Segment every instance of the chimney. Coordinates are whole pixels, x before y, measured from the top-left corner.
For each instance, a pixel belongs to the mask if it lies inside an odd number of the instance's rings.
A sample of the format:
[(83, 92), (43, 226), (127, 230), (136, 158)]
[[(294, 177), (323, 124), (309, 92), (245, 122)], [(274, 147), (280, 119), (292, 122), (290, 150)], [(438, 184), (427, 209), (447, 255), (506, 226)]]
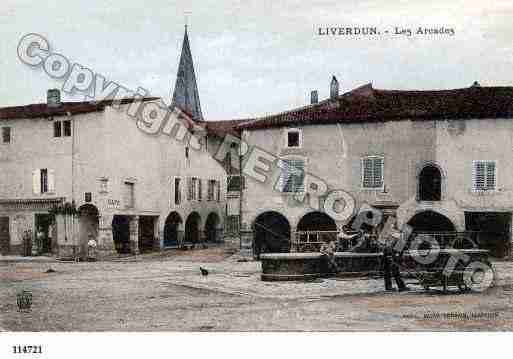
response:
[(317, 104), (318, 102), (318, 91), (316, 90), (312, 91), (311, 92), (311, 104)]
[(330, 98), (333, 99), (339, 96), (339, 84), (335, 76), (333, 76), (331, 81), (330, 88)]
[(49, 89), (47, 92), (47, 106), (50, 107), (56, 107), (60, 106), (61, 102), (60, 92), (59, 89)]

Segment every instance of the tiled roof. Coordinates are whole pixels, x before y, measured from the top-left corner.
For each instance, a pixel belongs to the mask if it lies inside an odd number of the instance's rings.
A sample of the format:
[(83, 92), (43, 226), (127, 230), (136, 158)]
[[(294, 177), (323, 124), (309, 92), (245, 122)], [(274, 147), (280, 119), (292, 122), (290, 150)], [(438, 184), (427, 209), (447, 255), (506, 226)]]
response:
[(256, 129), (285, 126), (338, 123), (373, 122), (406, 119), (418, 120), (429, 119), (501, 118), (513, 118), (513, 87), (486, 87), (474, 86), (467, 88), (448, 90), (421, 91), (385, 90), (374, 89), (368, 84), (333, 99), (326, 100), (316, 104), (277, 114), (249, 120), (237, 126), (237, 129)]
[(216, 121), (207, 121), (203, 122), (208, 133), (221, 137), (227, 134), (230, 134), (236, 136), (240, 135), (238, 129), (237, 131), (237, 126), (242, 124), (248, 122), (248, 120), (242, 119), (234, 119), (236, 120)]
[[(106, 107), (112, 105), (115, 100), (103, 100), (104, 101), (80, 102), (61, 102), (59, 106), (55, 107), (50, 107), (45, 103), (33, 104), (21, 106), (6, 107), (0, 108), (0, 119), (10, 119), (33, 118), (37, 118), (53, 116), (63, 116), (69, 114), (78, 114), (102, 111)], [(123, 98), (125, 99), (116, 100), (123, 104), (131, 103), (135, 99), (131, 98)], [(145, 101), (151, 101), (158, 100), (158, 97), (147, 97), (142, 100)]]

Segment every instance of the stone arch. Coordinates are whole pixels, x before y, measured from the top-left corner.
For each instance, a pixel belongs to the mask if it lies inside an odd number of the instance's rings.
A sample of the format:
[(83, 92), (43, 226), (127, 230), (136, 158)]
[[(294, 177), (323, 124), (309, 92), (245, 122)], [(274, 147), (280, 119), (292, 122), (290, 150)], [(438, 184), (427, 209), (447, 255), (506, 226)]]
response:
[(337, 225), (334, 219), (325, 213), (318, 211), (314, 211), (305, 214), (299, 221), (297, 225), (297, 231), (337, 231)]
[(221, 222), (219, 215), (215, 212), (210, 212), (212, 213), (209, 213), (205, 222), (204, 230), (205, 234), (206, 241), (209, 242), (216, 242), (220, 241), (220, 230), (222, 229)]
[(99, 224), (99, 218), (100, 216), (98, 208), (92, 204), (88, 203), (79, 207), (78, 210), (79, 215), (78, 218), (79, 248), (81, 257), (84, 258), (88, 255), (88, 241), (93, 239), (98, 242)]
[(425, 162), (420, 169), (417, 174), (417, 197), (418, 201), (442, 201), (442, 189), (443, 181), (444, 177), (442, 169), (436, 164), (432, 162)]
[(185, 242), (187, 242), (195, 244), (200, 242), (201, 238), (201, 217), (198, 212), (191, 212), (188, 216), (185, 223), (185, 231), (184, 238)]
[(268, 211), (260, 214), (255, 220), (253, 224), (254, 234), (254, 252), (258, 257), (261, 253), (270, 252), (290, 252), (290, 238), (291, 228), (288, 219), (280, 213), (275, 211)]
[(431, 210), (425, 210), (416, 213), (415, 215), (410, 218), (407, 224), (413, 227), (414, 232), (454, 232), (456, 229), (456, 227), (452, 221), (446, 216), (438, 212)]
[(163, 235), (164, 247), (173, 246), (178, 245), (180, 240), (180, 234), (182, 230), (183, 224), (183, 220), (178, 212), (175, 211), (170, 213), (167, 217), (165, 221)]

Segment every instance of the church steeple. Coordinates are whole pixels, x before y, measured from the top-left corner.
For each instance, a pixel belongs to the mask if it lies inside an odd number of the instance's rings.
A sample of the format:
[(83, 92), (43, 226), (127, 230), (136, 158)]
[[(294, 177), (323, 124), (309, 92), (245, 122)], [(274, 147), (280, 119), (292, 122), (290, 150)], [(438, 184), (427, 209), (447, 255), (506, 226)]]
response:
[(193, 118), (197, 120), (203, 120), (199, 96), (194, 69), (193, 61), (188, 38), (187, 25), (185, 25), (185, 32), (183, 41), (181, 54), (174, 91), (171, 106), (176, 106), (192, 115)]

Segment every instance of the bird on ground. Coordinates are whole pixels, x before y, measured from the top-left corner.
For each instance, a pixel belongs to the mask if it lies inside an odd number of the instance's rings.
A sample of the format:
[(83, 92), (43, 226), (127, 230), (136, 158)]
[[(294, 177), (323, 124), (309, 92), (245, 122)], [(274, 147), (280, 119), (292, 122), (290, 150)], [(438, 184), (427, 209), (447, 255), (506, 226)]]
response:
[(204, 276), (206, 276), (210, 273), (209, 272), (207, 269), (200, 267), (201, 274)]

